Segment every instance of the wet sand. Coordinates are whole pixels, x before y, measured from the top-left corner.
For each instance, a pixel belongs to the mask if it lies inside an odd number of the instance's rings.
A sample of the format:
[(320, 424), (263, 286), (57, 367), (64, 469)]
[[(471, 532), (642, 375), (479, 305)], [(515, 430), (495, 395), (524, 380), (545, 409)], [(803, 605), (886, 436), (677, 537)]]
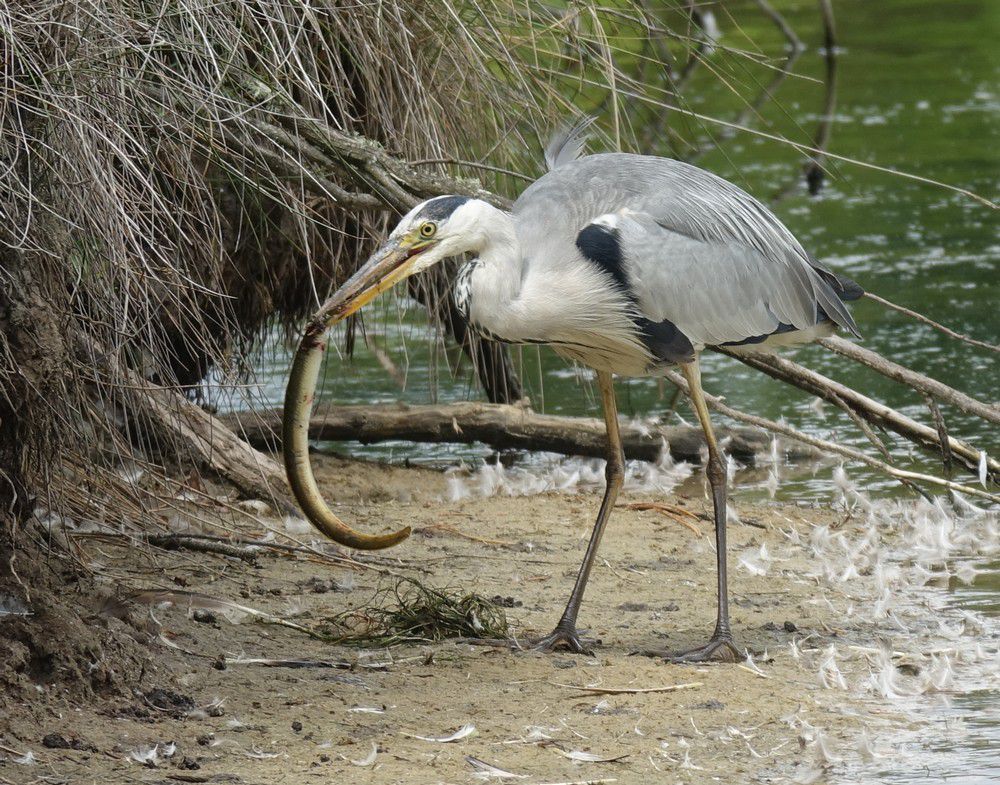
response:
[[(715, 580), (710, 508), (698, 479), (691, 479), (668, 498), (626, 491), (619, 504), (667, 500), (700, 516), (691, 529), (657, 511), (615, 510), (579, 620), (599, 642), (593, 655), (523, 652), (446, 641), (380, 648), (329, 645), (291, 629), (244, 619), (234, 625), (220, 612), (201, 622), (182, 606), (155, 608), (156, 631), (173, 645), (156, 648), (160, 667), (148, 687), (172, 691), (72, 705), (52, 689), (10, 708), (0, 782), (30, 782), (46, 776), (71, 782), (415, 783), (738, 782), (820, 782), (879, 752), (915, 721), (886, 698), (877, 678), (915, 687), (934, 678), (933, 663), (881, 654), (881, 639), (894, 633), (894, 620), (871, 618), (885, 581), (862, 563), (855, 577), (839, 581), (835, 542), (865, 543), (865, 517), (830, 508), (735, 502), (740, 522), (730, 525), (732, 623), (739, 644), (750, 651), (751, 660), (737, 665), (678, 665), (634, 654), (640, 649), (684, 649), (705, 641), (714, 621)], [(317, 558), (261, 552), (258, 566), (200, 553), (155, 551), (155, 557), (104, 543), (84, 547), (122, 591), (177, 587), (233, 601), (309, 627), (350, 608), (363, 608), (401, 576), (499, 599), (517, 636), (546, 633), (559, 616), (586, 546), (599, 497), (592, 493), (442, 500), (455, 496), (454, 482), (437, 472), (321, 458), (317, 462), (321, 485), (342, 516), (369, 532), (411, 525), (415, 533), (403, 546), (357, 565), (337, 565)], [(233, 525), (248, 534), (266, 536), (265, 527), (290, 528), (303, 543), (314, 538), (299, 522), (237, 516)], [(351, 668), (266, 667), (234, 661), (258, 658), (339, 661)], [(40, 742), (47, 733), (81, 741), (86, 750), (49, 749)], [(37, 763), (18, 766), (12, 753), (31, 750)], [(826, 553), (830, 564), (817, 566), (817, 555)], [(471, 725), (457, 740), (440, 741)]]

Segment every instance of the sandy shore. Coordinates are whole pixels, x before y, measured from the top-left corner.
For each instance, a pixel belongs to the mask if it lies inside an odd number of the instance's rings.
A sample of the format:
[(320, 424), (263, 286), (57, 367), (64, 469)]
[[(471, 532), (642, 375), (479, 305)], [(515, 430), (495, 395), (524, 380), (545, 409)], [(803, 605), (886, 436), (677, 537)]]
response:
[[(667, 499), (703, 517), (690, 529), (656, 511), (616, 509), (581, 615), (581, 625), (600, 641), (594, 656), (519, 652), (447, 642), (366, 649), (325, 644), (285, 627), (227, 620), (224, 612), (199, 623), (185, 607), (156, 608), (154, 630), (172, 645), (158, 648), (157, 687), (177, 693), (176, 705), (153, 694), (74, 706), (45, 689), (10, 714), (0, 781), (27, 782), (46, 776), (76, 783), (143, 782), (350, 783), (593, 782), (817, 782), (869, 757), (913, 724), (878, 685), (879, 678), (929, 690), (935, 666), (880, 652), (882, 636), (893, 633), (892, 614), (871, 612), (888, 582), (855, 557), (850, 563), (855, 575), (838, 576), (837, 548), (866, 543), (865, 517), (831, 509), (737, 503), (740, 522), (730, 527), (732, 626), (753, 660), (739, 665), (680, 666), (632, 654), (639, 649), (690, 647), (706, 639), (714, 619), (714, 558), (708, 505), (695, 479)], [(599, 498), (593, 493), (457, 499), (453, 482), (438, 472), (319, 459), (320, 482), (343, 516), (370, 532), (409, 524), (416, 532), (403, 546), (361, 566), (340, 566), (319, 559), (261, 553), (258, 566), (204, 554), (158, 551), (152, 557), (112, 545), (85, 545), (108, 579), (124, 590), (177, 587), (246, 605), (307, 626), (350, 608), (363, 608), (400, 576), (502, 599), (517, 636), (547, 632), (559, 616), (584, 551)], [(233, 526), (256, 537), (289, 526), (304, 543), (312, 534), (285, 520), (235, 516)], [(352, 669), (270, 667), (233, 661), (254, 658), (333, 660), (354, 664)], [(86, 749), (50, 749), (40, 743), (48, 733), (79, 740)], [(620, 504), (660, 499), (627, 491)], [(19, 766), (12, 755), (30, 751), (36, 762)], [(470, 726), (461, 739), (439, 740)]]

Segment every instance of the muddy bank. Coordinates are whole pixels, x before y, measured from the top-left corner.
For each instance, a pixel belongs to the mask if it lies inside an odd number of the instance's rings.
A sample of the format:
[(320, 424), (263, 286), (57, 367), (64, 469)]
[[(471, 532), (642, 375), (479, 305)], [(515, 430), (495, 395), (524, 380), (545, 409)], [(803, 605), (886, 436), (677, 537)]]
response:
[[(704, 641), (714, 620), (714, 562), (708, 504), (697, 480), (689, 480), (666, 499), (702, 517), (689, 528), (658, 512), (619, 508), (614, 515), (581, 615), (581, 625), (601, 641), (593, 656), (509, 651), (448, 642), (365, 648), (329, 645), (291, 629), (220, 611), (194, 611), (182, 605), (131, 608), (154, 639), (156, 668), (137, 695), (81, 702), (43, 685), (6, 712), (0, 777), (13, 783), (54, 777), (73, 782), (246, 782), (462, 783), (489, 780), (533, 783), (595, 781), (621, 782), (822, 781), (855, 762), (890, 753), (891, 740), (914, 722), (888, 698), (891, 690), (920, 694), (947, 687), (939, 660), (881, 649), (906, 613), (900, 604), (878, 608), (901, 585), (870, 559), (871, 522), (864, 512), (736, 502), (739, 519), (730, 529), (733, 629), (753, 658), (743, 665), (679, 666), (632, 654), (641, 649), (683, 649)], [(591, 493), (476, 498), (483, 479), (330, 459), (319, 460), (320, 483), (343, 515), (371, 532), (410, 524), (416, 532), (403, 547), (353, 565), (304, 554), (261, 551), (255, 564), (208, 554), (125, 547), (113, 540), (88, 537), (76, 540), (106, 584), (127, 592), (153, 588), (200, 592), (310, 627), (350, 608), (364, 609), (400, 576), (497, 599), (518, 637), (549, 631), (560, 613), (585, 547), (599, 497)], [(260, 539), (282, 531), (307, 544), (313, 534), (299, 522), (221, 508), (216, 523)], [(251, 660), (324, 660), (337, 667), (268, 667)], [(633, 489), (623, 494), (622, 504), (662, 499)], [(174, 524), (208, 532), (205, 522), (176, 520)], [(973, 642), (983, 630), (957, 631)]]

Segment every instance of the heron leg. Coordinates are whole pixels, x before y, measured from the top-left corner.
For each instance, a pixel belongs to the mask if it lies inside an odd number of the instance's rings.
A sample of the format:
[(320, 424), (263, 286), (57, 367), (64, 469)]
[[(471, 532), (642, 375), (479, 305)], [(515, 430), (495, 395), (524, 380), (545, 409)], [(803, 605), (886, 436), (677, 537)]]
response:
[(601, 395), (607, 433), (606, 489), (586, 552), (564, 612), (552, 633), (532, 642), (535, 648), (547, 650), (563, 647), (579, 653), (589, 653), (588, 642), (584, 642), (576, 628), (577, 617), (587, 584), (607, 522), (623, 483), (624, 475), (624, 457), (619, 428), (612, 373), (598, 371), (597, 378)]
[(668, 655), (668, 659), (679, 662), (695, 662), (719, 659), (738, 661), (743, 656), (734, 643), (730, 626), (728, 600), (726, 544), (726, 526), (727, 504), (726, 472), (714, 433), (708, 409), (701, 385), (700, 370), (697, 357), (693, 362), (682, 364), (681, 369), (688, 383), (692, 403), (705, 434), (709, 455), (706, 473), (712, 490), (717, 554), (717, 587), (718, 595), (716, 628), (708, 644), (691, 650)]

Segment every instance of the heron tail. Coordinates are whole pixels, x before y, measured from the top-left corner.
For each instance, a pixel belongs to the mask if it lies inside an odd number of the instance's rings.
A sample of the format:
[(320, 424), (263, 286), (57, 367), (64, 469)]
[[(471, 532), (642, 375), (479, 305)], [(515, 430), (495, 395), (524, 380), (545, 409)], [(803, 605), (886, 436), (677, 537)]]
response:
[(812, 262), (812, 268), (818, 274), (823, 284), (816, 292), (818, 303), (818, 320), (830, 319), (860, 339), (861, 335), (850, 313), (843, 303), (859, 299), (864, 294), (864, 290), (858, 283), (847, 277), (838, 275), (818, 263)]

